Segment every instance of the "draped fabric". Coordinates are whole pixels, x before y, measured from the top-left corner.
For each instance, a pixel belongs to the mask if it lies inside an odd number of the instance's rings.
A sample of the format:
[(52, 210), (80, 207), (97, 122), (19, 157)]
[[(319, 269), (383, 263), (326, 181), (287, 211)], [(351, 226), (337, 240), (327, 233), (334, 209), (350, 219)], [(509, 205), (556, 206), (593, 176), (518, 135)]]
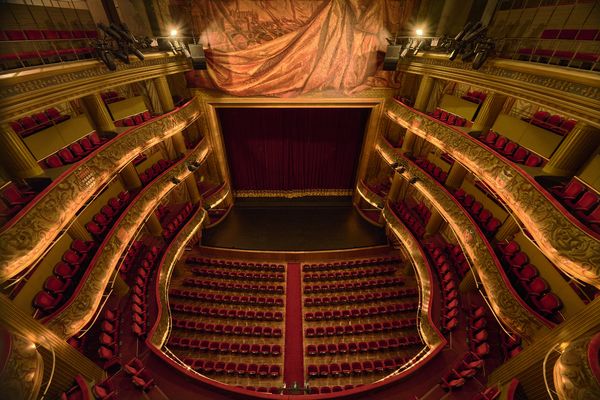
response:
[(370, 113), (370, 109), (344, 108), (336, 109), (222, 108), (217, 111), (221, 125), (234, 189), (237, 195), (241, 195), (245, 192), (253, 196), (260, 196), (261, 192), (267, 195), (282, 196), (347, 194), (353, 187), (366, 124)]
[(385, 52), (387, 44), (385, 37), (401, 30), (411, 14), (415, 0), (296, 0), (268, 1), (240, 0), (234, 1), (212, 0), (192, 0), (191, 13), (196, 33), (201, 32), (200, 39), (204, 47), (209, 71), (193, 71), (187, 74), (188, 86), (218, 89), (234, 95), (243, 96), (264, 95), (286, 97), (318, 90), (333, 90), (349, 93), (363, 89), (371, 85), (387, 85), (386, 75), (376, 76), (378, 64), (377, 52)]

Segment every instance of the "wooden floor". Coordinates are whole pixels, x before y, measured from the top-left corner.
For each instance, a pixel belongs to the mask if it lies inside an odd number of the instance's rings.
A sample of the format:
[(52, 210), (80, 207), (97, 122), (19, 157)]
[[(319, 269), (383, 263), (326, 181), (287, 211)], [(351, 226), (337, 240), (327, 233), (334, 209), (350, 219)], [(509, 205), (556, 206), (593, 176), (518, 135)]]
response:
[(310, 251), (357, 248), (383, 245), (387, 244), (384, 228), (379, 228), (365, 221), (354, 209), (350, 198), (336, 198), (323, 199), (306, 198), (298, 199), (238, 199), (230, 213), (221, 224), (204, 232), (202, 242), (204, 246), (252, 250), (291, 251)]

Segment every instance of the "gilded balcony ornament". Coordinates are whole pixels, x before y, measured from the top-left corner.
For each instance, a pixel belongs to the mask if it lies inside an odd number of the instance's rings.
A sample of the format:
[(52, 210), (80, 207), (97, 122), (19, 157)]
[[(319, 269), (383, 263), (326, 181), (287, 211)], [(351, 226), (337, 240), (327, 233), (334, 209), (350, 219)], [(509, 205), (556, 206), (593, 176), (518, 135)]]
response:
[(371, 190), (366, 184), (363, 180), (360, 180), (357, 186), (357, 192), (361, 195), (363, 199), (376, 208), (381, 209), (384, 207), (384, 199), (376, 193)]
[(419, 322), (418, 326), (422, 337), (426, 345), (431, 349), (435, 348), (441, 344), (445, 345), (446, 341), (434, 324), (431, 318), (430, 309), (432, 302), (432, 271), (428, 261), (418, 241), (405, 226), (395, 215), (387, 205), (383, 208), (383, 216), (388, 226), (394, 234), (400, 241), (406, 249), (410, 257), (415, 270), (419, 286), (420, 298), (419, 314), (418, 317)]
[(37, 350), (35, 344), (22, 336), (14, 334), (4, 329), (0, 329), (0, 335), (4, 349), (0, 364), (4, 366), (0, 371), (0, 388), (2, 388), (2, 397), (6, 399), (32, 400), (37, 399), (43, 378), (44, 364), (41, 356)]
[(201, 232), (201, 228), (208, 216), (207, 212), (203, 208), (199, 208), (196, 212), (175, 237), (161, 260), (156, 281), (157, 290), (153, 293), (157, 293), (158, 316), (147, 338), (147, 343), (161, 349), (167, 340), (171, 329), (171, 318), (169, 306), (169, 287), (172, 274), (175, 266), (180, 259), (186, 245), (193, 236)]
[(550, 195), (536, 183), (533, 178), (510, 162), (503, 159), (478, 141), (460, 130), (446, 125), (400, 103), (394, 101), (389, 103), (386, 112), (389, 118), (400, 125), (409, 128), (413, 132), (449, 154), (472, 172), (480, 179), (487, 183), (520, 220), (532, 236), (544, 254), (562, 271), (596, 287), (600, 287), (600, 241), (589, 232), (557, 202), (550, 199)]
[(600, 332), (594, 335), (578, 339), (568, 344), (554, 365), (553, 378), (554, 376), (554, 386), (560, 400), (585, 399), (600, 399), (600, 365), (599, 361), (600, 339)]
[(537, 314), (511, 289), (511, 285), (499, 261), (494, 255), (493, 249), (474, 221), (445, 188), (417, 167), (414, 163), (395, 151), (384, 138), (380, 138), (377, 147), (385, 160), (390, 164), (396, 162), (407, 170), (402, 174), (406, 177), (415, 177), (419, 179), (413, 186), (423, 194), (436, 208), (451, 227), (468, 255), (482, 283), (494, 312), (507, 326), (524, 338), (528, 339), (545, 326), (549, 327), (553, 325)]
[(230, 193), (230, 189), (229, 184), (225, 182), (216, 190), (203, 200), (203, 204), (212, 208), (219, 206), (220, 203), (225, 200)]
[(140, 153), (180, 131), (189, 125), (200, 116), (200, 107), (194, 98), (182, 107), (139, 126), (130, 129), (88, 156), (55, 180), (51, 186), (45, 189), (39, 197), (25, 208), (27, 212), (6, 226), (0, 234), (0, 283), (18, 274), (34, 263), (93, 195), (105, 185), (117, 173)]
[(188, 162), (202, 163), (209, 153), (208, 140), (204, 139), (199, 143), (195, 149), (150, 185), (144, 188), (121, 215), (101, 245), (96, 255), (82, 278), (80, 286), (71, 299), (57, 311), (45, 319), (46, 326), (59, 336), (66, 339), (82, 329), (93, 317), (111, 280), (115, 275), (120, 258), (143, 225), (145, 221), (167, 194), (176, 187), (175, 179), (182, 183), (192, 173), (187, 167)]

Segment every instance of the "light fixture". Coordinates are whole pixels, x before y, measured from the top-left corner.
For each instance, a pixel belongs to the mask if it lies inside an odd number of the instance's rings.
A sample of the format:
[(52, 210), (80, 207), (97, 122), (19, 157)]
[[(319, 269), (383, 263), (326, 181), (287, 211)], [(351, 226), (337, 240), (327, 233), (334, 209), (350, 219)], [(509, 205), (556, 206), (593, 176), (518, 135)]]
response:
[(418, 180), (418, 178), (416, 177), (411, 178), (408, 182), (409, 182), (409, 183), (414, 185)]
[(422, 28), (417, 28), (415, 31), (416, 35), (420, 37), (423, 36), (424, 32)]
[(396, 169), (398, 166), (399, 165), (398, 162), (393, 162), (395, 163), (391, 164), (391, 167), (394, 169)]
[(177, 37), (178, 33), (177, 29), (171, 29), (170, 32), (170, 37), (174, 38)]
[(177, 184), (181, 183), (181, 180), (176, 177), (172, 177), (170, 180), (173, 184), (177, 185)]

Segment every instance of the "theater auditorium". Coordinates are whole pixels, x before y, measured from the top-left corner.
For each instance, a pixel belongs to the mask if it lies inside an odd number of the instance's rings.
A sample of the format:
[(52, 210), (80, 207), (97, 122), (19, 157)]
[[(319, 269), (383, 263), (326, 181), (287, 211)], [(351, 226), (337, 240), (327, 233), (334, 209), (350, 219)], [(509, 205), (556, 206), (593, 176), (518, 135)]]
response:
[(600, 2), (591, 0), (0, 0), (0, 398), (14, 400), (348, 399), (357, 400), (549, 400), (600, 399)]

